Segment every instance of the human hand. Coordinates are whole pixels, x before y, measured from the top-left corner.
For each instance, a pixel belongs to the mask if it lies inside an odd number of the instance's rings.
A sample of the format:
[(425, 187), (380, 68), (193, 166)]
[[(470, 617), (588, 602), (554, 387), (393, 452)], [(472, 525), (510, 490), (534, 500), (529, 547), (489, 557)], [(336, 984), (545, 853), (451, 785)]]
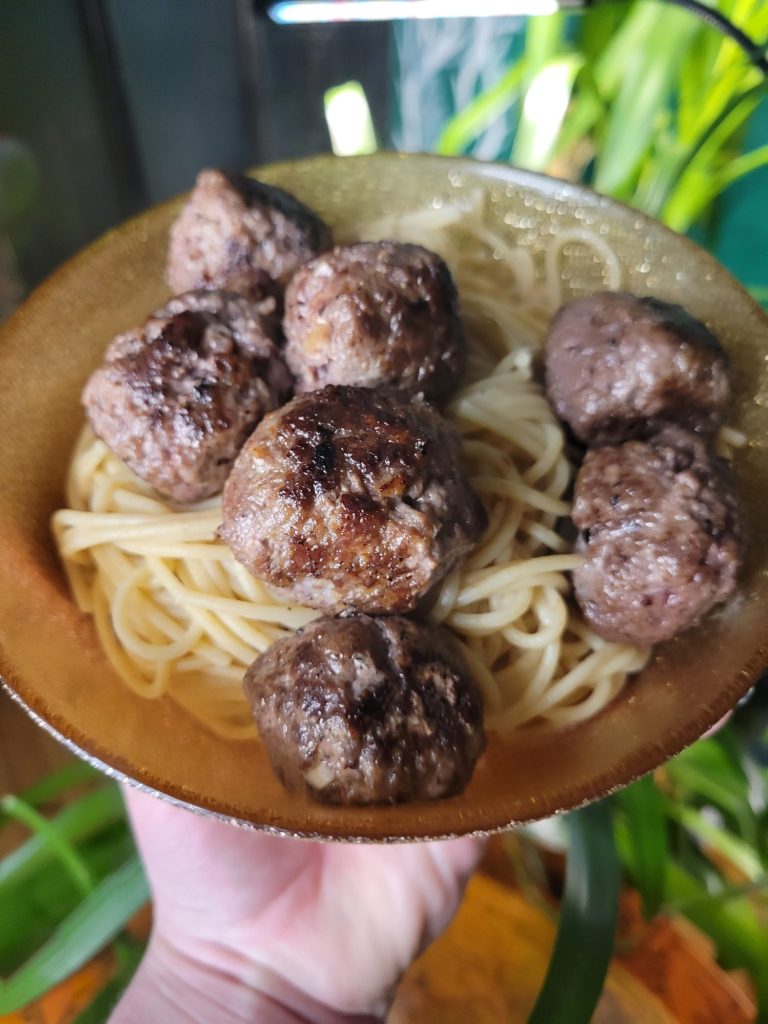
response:
[(384, 1014), (399, 977), (423, 947), (443, 929), (455, 912), (464, 883), (480, 855), (481, 842), (470, 838), (444, 842), (374, 846), (323, 843), (277, 837), (240, 829), (178, 808), (128, 788), (124, 794), (154, 898), (154, 926), (149, 948), (136, 976), (112, 1018), (112, 1024), (174, 1024), (185, 1020), (216, 1024), (259, 1020), (271, 1024), (306, 1021), (328, 1022), (378, 1019)]

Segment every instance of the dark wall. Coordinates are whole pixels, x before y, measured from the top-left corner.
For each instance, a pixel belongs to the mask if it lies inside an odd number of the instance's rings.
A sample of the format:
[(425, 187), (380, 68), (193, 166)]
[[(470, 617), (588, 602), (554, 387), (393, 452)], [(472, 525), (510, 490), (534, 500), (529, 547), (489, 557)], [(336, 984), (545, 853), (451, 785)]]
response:
[(32, 153), (39, 172), (39, 188), (30, 212), (12, 226), (14, 243), (23, 278), (34, 282), (69, 254), (108, 226), (127, 216), (143, 198), (141, 188), (129, 180), (124, 163), (118, 159), (105, 125), (101, 96), (79, 4), (59, 0), (8, 0), (0, 5), (0, 134), (22, 139)]
[(200, 167), (216, 165), (234, 169), (330, 149), (323, 113), (323, 94), (328, 87), (353, 78), (364, 82), (380, 138), (387, 139), (388, 26), (381, 25), (277, 27), (255, 13), (250, 0), (4, 0), (0, 4), (0, 136), (11, 136), (27, 144), (39, 170), (39, 190), (31, 212), (8, 227), (24, 282), (30, 287), (75, 250), (142, 207), (189, 188)]
[(104, 7), (112, 27), (117, 64), (124, 87), (149, 200), (160, 200), (189, 185), (199, 167), (212, 163), (234, 168), (245, 166), (252, 154), (246, 125), (239, 78), (236, 12), (233, 3), (198, 0), (105, 0)]

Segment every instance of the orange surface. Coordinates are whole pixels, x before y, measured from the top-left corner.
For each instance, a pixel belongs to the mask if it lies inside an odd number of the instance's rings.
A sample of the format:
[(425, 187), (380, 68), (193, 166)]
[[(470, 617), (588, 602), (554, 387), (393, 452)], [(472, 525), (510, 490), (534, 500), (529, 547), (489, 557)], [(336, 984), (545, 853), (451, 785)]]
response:
[[(394, 1024), (525, 1024), (545, 974), (554, 938), (554, 923), (544, 912), (528, 903), (520, 892), (479, 873), (471, 881), (459, 913), (445, 934), (413, 965), (401, 983), (388, 1022)], [(646, 927), (630, 953), (614, 960), (592, 1024), (753, 1024), (756, 1014), (752, 1002), (735, 981), (714, 963), (710, 942), (686, 922), (659, 918)], [(114, 965), (113, 957), (106, 952), (27, 1010), (0, 1018), (0, 1024), (69, 1024), (110, 978)], [(139, 929), (147, 932), (148, 918), (145, 914)]]
[[(450, 928), (413, 966), (401, 983), (388, 1024), (524, 1024), (543, 979), (554, 938), (554, 918), (532, 904), (512, 885), (513, 875), (507, 850), (511, 837), (492, 839), (483, 866), (494, 878), (479, 874), (472, 879), (460, 911)], [(649, 924), (642, 922), (635, 895), (623, 894), (620, 948), (623, 955), (615, 960), (593, 1024), (752, 1024), (756, 1017), (752, 1001), (736, 980), (717, 966), (710, 941), (685, 920), (658, 918)], [(0, 695), (0, 792), (14, 791), (31, 784), (67, 758), (67, 754)], [(110, 979), (115, 964), (112, 956), (106, 952), (27, 1010), (0, 1017), (0, 1024), (69, 1024)], [(148, 933), (149, 914), (138, 914), (130, 929), (135, 936)]]
[[(543, 980), (554, 939), (555, 924), (544, 912), (527, 902), (519, 891), (478, 874), (471, 880), (462, 908), (448, 931), (415, 963), (402, 982), (388, 1024), (524, 1024)], [(710, 943), (687, 922), (658, 918), (648, 926), (628, 957), (615, 958), (592, 1024), (752, 1024), (756, 1015), (754, 1005), (735, 981), (714, 962)]]

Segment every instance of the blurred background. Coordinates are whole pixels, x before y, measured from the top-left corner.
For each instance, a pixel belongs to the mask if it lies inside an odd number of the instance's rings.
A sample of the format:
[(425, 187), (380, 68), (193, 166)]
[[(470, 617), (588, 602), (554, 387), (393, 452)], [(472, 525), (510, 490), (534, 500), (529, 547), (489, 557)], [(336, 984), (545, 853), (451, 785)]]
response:
[[(462, 154), (504, 161), (587, 183), (688, 233), (717, 256), (762, 303), (768, 301), (768, 109), (764, 76), (739, 47), (690, 12), (649, 0), (598, 3), (587, 12), (339, 23), (277, 24), (252, 0), (4, 0), (0, 8), (0, 321), (46, 275), (76, 250), (135, 212), (190, 187), (201, 166), (239, 169), (324, 151), (351, 154), (382, 148)], [(390, 1020), (472, 1022), (722, 1024), (768, 1020), (768, 704), (763, 683), (723, 730), (601, 806), (495, 841), (454, 927), (408, 974)], [(0, 701), (0, 977), (0, 1021), (103, 1021), (139, 959), (148, 929), (147, 892), (116, 788), (69, 758), (3, 697)], [(708, 6), (741, 27), (764, 56), (768, 17), (766, 0), (709, 0)], [(554, 11), (551, 0), (532, 1), (514, 10)]]

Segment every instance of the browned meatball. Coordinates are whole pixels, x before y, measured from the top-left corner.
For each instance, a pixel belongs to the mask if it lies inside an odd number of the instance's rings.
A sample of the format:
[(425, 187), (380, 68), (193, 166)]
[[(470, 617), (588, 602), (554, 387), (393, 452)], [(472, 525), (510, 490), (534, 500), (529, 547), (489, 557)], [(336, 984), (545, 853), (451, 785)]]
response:
[(411, 611), (425, 592), (459, 562), (482, 535), (487, 515), (462, 472), (460, 437), (433, 408), (389, 393), (349, 387), (329, 387), (300, 396), (265, 418), (243, 448), (225, 487), (221, 533), (235, 555), (250, 571), (305, 605), (337, 611), (346, 607), (369, 612)]
[(278, 298), (273, 290), (264, 289), (257, 298), (253, 292), (248, 297), (238, 293), (219, 290), (197, 289), (173, 297), (161, 308), (153, 313), (154, 318), (171, 316), (186, 311), (210, 313), (234, 325), (242, 333), (252, 329), (248, 326), (251, 321), (255, 324), (255, 330), (260, 330), (278, 345), (282, 345), (283, 340)]
[(459, 312), (457, 292), (448, 267), (439, 256), (419, 246), (392, 242), (374, 242), (338, 247), (298, 269), (286, 292), (284, 328), (287, 340), (285, 357), (297, 381), (297, 391), (313, 390), (332, 383), (370, 387), (391, 386), (412, 394), (421, 392), (429, 399), (442, 399), (457, 386), (466, 362), (466, 341)]
[(116, 337), (106, 352), (104, 363), (90, 376), (83, 393), (83, 403), (94, 430), (132, 470), (166, 496), (180, 503), (197, 501), (220, 491), (239, 450), (265, 412), (281, 404), (290, 394), (290, 374), (262, 322), (246, 299), (234, 294), (218, 292), (192, 293), (174, 298), (141, 326)]
[(726, 356), (714, 334), (680, 307), (651, 297), (638, 297), (625, 293), (602, 292), (567, 304), (553, 318), (545, 344), (547, 392), (556, 412), (582, 441), (590, 443), (615, 442), (638, 436), (649, 436), (667, 422), (676, 422), (704, 433), (712, 433), (721, 422), (729, 397)]
[(648, 644), (667, 639), (695, 624), (707, 611), (732, 593), (742, 556), (742, 530), (739, 510), (727, 464), (710, 452), (701, 436), (672, 425), (647, 442), (631, 441), (616, 447), (607, 446), (589, 451), (576, 479), (572, 518), (580, 532), (577, 548), (587, 561), (573, 573), (576, 596), (588, 622), (606, 639)]
[(317, 215), (287, 192), (241, 175), (229, 175), (217, 170), (206, 170), (198, 175), (196, 185), (181, 213), (171, 228), (167, 272), (168, 281), (174, 292), (197, 288), (221, 288), (251, 294), (254, 287), (260, 292), (265, 286), (265, 272), (283, 287), (297, 267), (333, 244), (330, 229)]
[(339, 618), (325, 617), (315, 621), (298, 633), (275, 643), (247, 670), (244, 687), (275, 771), (288, 788), (303, 789), (320, 801), (341, 804), (370, 804), (438, 799), (463, 790), (485, 745), (482, 697), (457, 645), (447, 631), (431, 628), (398, 616), (376, 618), (357, 614)]

